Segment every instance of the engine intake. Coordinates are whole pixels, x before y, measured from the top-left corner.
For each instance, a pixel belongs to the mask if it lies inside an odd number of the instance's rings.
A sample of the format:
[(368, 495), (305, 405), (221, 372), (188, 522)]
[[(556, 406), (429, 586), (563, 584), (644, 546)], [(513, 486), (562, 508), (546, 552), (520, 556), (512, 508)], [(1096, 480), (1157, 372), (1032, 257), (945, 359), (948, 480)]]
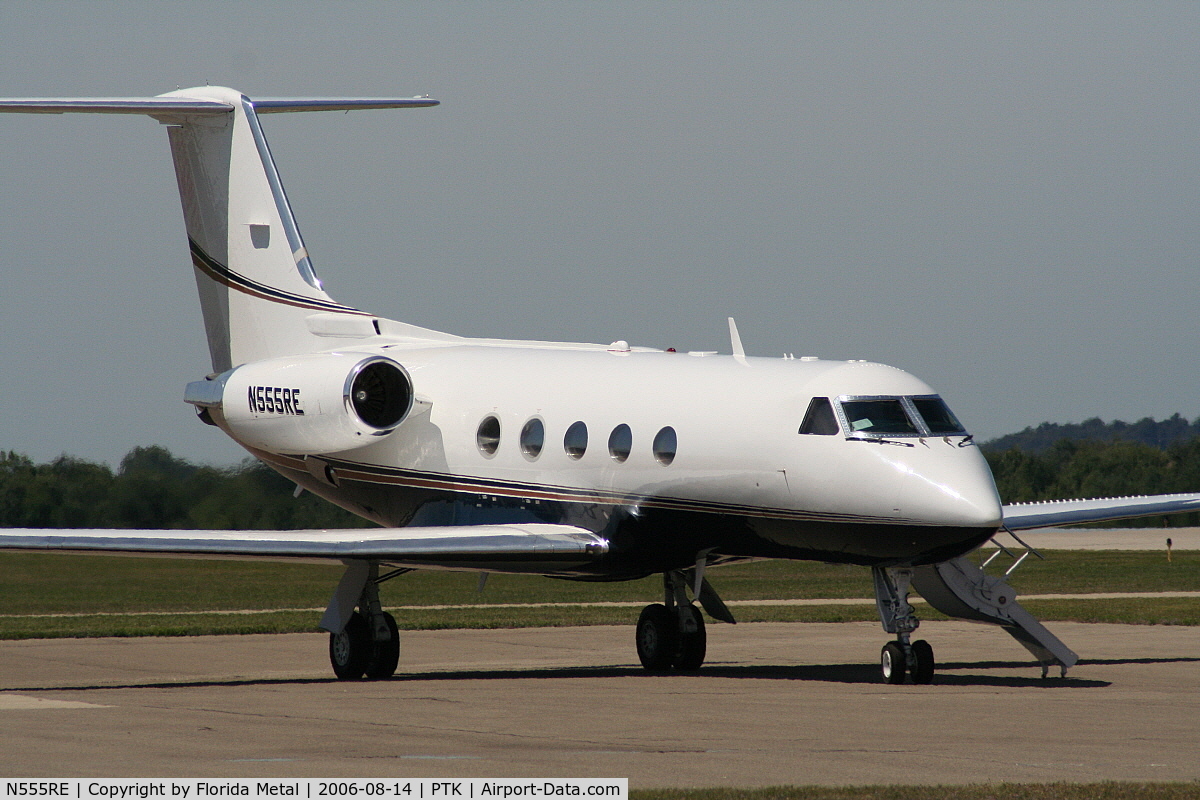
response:
[(403, 370), (393, 361), (383, 358), (359, 362), (347, 380), (346, 396), (357, 416), (366, 424), (378, 429), (390, 429), (399, 424), (409, 412), (413, 401), (411, 385)]

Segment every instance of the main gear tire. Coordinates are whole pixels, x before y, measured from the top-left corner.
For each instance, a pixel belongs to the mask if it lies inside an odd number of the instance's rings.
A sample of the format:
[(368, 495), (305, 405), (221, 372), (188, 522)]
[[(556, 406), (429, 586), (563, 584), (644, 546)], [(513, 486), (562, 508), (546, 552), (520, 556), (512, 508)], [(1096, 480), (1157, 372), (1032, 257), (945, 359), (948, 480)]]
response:
[(366, 672), (374, 652), (374, 644), (366, 618), (360, 612), (354, 612), (342, 632), (329, 634), (329, 658), (335, 674), (339, 680), (360, 680)]
[(671, 612), (664, 604), (653, 604), (644, 608), (639, 617), (636, 630), (636, 646), (640, 662), (648, 672), (667, 672), (672, 666), (679, 650), (679, 625)]
[(389, 639), (384, 641), (372, 641), (372, 652), (371, 657), (365, 669), (366, 678), (370, 680), (381, 680), (391, 678), (395, 673), (399, 659), (400, 645), (398, 628), (394, 616), (384, 611), (382, 615), (389, 632)]
[[(677, 671), (686, 672), (694, 672), (700, 669), (704, 661), (706, 650), (706, 638), (705, 623), (701, 610), (690, 604), (682, 608), (682, 613), (689, 615), (691, 619), (686, 622), (682, 617), (678, 621), (680, 625), (678, 650), (673, 661), (673, 666)], [(695, 624), (689, 625), (689, 621)]]

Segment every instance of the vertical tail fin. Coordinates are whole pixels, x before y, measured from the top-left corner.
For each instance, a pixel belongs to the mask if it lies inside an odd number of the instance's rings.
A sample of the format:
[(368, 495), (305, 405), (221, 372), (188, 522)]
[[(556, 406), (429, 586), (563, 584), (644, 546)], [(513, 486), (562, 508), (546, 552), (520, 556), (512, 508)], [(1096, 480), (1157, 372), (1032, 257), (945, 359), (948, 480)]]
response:
[(223, 117), (183, 117), (180, 125), (169, 122), (169, 136), (214, 370), (222, 371), (240, 363), (313, 350), (305, 319), (312, 313), (327, 312), (357, 315), (363, 313), (336, 303), (321, 288), (303, 245), (251, 101), (233, 90), (210, 87), (200, 90), (187, 90), (169, 95), (216, 100), (231, 108)]
[[(314, 328), (352, 333), (371, 329), (370, 315), (334, 301), (325, 293), (309, 259), (258, 120), (259, 113), (434, 106), (438, 102), (427, 98), (320, 98), (251, 100), (235, 90), (221, 87), (200, 87), (149, 98), (0, 99), (0, 111), (35, 113), (117, 113), (150, 115), (167, 125), (214, 371), (223, 371), (241, 363), (327, 348), (331, 342), (315, 337)], [(313, 314), (334, 315), (320, 326), (309, 324)]]
[(369, 329), (368, 314), (335, 302), (324, 291), (305, 248), (257, 116), (262, 112), (427, 105), (435, 103), (425, 99), (340, 101), (336, 100), (264, 100), (257, 104), (235, 90), (213, 87), (172, 92), (162, 97), (213, 100), (231, 107), (224, 119), (185, 117), (181, 125), (170, 124), (169, 135), (214, 368), (218, 372), (244, 362), (311, 351), (330, 345), (313, 336), (307, 317), (320, 313), (349, 317), (340, 327), (353, 331), (356, 316)]

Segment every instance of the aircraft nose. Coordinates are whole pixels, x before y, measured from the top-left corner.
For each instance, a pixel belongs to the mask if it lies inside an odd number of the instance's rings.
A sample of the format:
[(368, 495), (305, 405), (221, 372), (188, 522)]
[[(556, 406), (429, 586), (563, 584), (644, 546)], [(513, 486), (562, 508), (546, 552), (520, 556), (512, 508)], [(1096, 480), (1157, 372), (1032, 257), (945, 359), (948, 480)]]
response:
[(909, 465), (900, 495), (903, 514), (929, 524), (974, 528), (998, 528), (1002, 521), (1002, 507), (990, 469), (977, 447), (963, 448), (949, 458), (914, 459)]

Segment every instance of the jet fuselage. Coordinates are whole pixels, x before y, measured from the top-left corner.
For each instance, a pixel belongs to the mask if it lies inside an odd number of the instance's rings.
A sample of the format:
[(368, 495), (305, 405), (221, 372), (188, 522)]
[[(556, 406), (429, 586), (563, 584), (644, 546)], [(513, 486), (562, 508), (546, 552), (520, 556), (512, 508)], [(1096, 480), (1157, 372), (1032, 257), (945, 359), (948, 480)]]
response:
[[(987, 464), (965, 430), (938, 436), (920, 426), (900, 435), (851, 430), (840, 400), (868, 398), (897, 405), (897, 399), (937, 397), (927, 384), (900, 370), (874, 363), (693, 354), (614, 346), (490, 342), (476, 345), (466, 341), (445, 346), (393, 344), (355, 348), (353, 354), (383, 356), (402, 366), (411, 380), (416, 402), (404, 421), (373, 444), (337, 453), (254, 453), (304, 487), (388, 527), (552, 522), (582, 527), (602, 535), (612, 543), (608, 556), (573, 575), (616, 579), (687, 567), (704, 551), (712, 563), (745, 558), (798, 558), (869, 565), (934, 563), (966, 553), (990, 537), (1000, 525), (1000, 502)], [(840, 414), (835, 433), (800, 433), (813, 398), (829, 398)]]

